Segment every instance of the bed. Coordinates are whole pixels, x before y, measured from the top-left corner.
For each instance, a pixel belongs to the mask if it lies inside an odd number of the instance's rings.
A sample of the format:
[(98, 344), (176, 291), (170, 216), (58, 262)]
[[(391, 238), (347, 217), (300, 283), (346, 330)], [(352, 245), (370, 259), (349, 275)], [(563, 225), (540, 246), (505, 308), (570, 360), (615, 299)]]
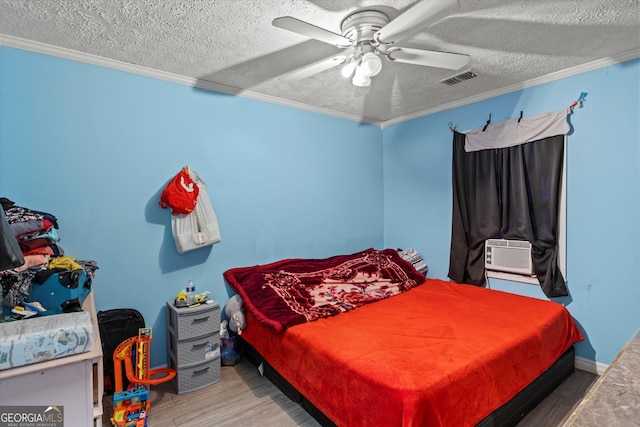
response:
[(227, 282), (244, 300), (247, 325), (241, 336), (247, 345), (249, 359), (263, 366), (268, 377), (291, 398), (299, 402), (323, 425), (356, 426), (444, 426), (513, 425), (573, 371), (573, 344), (583, 338), (566, 309), (560, 304), (467, 285), (425, 278), (393, 250), (368, 249), (358, 253), (316, 260), (290, 259), (264, 265), (232, 269), (223, 273)]

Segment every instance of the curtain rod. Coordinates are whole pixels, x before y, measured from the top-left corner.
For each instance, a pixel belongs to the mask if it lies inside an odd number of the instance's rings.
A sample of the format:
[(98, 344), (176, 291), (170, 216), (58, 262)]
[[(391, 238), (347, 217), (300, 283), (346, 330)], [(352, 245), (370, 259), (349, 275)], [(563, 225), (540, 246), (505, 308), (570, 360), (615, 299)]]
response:
[[(577, 100), (572, 102), (569, 107), (570, 113), (573, 113), (574, 108), (578, 105), (580, 106), (577, 108), (582, 108), (583, 104), (586, 100), (587, 92), (581, 92)], [(448, 122), (448, 126), (452, 132), (456, 132), (456, 126), (452, 122)], [(490, 113), (489, 119), (483, 129), (486, 130), (487, 126), (491, 123), (491, 115)], [(521, 110), (518, 122), (523, 119), (523, 112)]]

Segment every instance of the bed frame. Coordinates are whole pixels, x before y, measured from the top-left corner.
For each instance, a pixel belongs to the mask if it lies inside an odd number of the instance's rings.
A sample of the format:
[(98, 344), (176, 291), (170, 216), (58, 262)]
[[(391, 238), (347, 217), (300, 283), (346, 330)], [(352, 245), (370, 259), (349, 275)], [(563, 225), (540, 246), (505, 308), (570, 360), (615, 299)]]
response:
[[(476, 425), (480, 427), (509, 426), (516, 426), (523, 418), (568, 377), (574, 372), (575, 351), (572, 345), (555, 363), (510, 400), (490, 414)], [(290, 399), (298, 403), (317, 421), (324, 427), (338, 427), (309, 401), (272, 367), (250, 344), (243, 340), (244, 354), (249, 361), (257, 367), (262, 364), (264, 375)]]

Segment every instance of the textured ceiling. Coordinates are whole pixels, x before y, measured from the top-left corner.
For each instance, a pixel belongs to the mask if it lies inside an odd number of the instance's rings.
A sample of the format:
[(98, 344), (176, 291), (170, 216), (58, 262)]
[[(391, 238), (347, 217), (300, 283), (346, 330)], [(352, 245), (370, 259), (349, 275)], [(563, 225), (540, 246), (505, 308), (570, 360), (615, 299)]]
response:
[(0, 0), (0, 37), (33, 41), (190, 78), (199, 86), (214, 87), (228, 93), (262, 97), (328, 113), (374, 123), (397, 120), (474, 97), (606, 58), (631, 58), (640, 56), (640, 0), (459, 0), (460, 8), (443, 20), (396, 44), (400, 46), (466, 54), (472, 59), (461, 71), (471, 70), (478, 76), (450, 87), (440, 82), (461, 72), (442, 69), (384, 61), (382, 73), (374, 77), (370, 88), (356, 88), (334, 68), (293, 83), (277, 79), (293, 70), (339, 52), (339, 48), (272, 26), (271, 21), (276, 17), (289, 15), (337, 33), (343, 18), (352, 11), (367, 8), (383, 11), (392, 19), (415, 4), (414, 0), (23, 0)]

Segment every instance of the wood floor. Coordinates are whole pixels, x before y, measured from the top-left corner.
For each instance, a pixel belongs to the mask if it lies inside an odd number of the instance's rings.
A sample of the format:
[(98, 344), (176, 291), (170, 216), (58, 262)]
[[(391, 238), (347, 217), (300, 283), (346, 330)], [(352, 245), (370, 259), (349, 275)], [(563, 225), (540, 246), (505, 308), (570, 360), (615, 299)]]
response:
[[(296, 403), (290, 400), (265, 378), (260, 376), (257, 370), (250, 362), (244, 360), (234, 367), (222, 367), (222, 378), (220, 382), (201, 390), (180, 395), (176, 394), (171, 382), (151, 387), (152, 402), (148, 420), (148, 427), (251, 427), (255, 426), (294, 427), (299, 426), (316, 427), (320, 425)], [(518, 427), (557, 427), (562, 426), (598, 377), (593, 374), (577, 370), (519, 423)], [(110, 395), (105, 395), (103, 425), (106, 427), (111, 425), (109, 418), (112, 413), (112, 399)]]

